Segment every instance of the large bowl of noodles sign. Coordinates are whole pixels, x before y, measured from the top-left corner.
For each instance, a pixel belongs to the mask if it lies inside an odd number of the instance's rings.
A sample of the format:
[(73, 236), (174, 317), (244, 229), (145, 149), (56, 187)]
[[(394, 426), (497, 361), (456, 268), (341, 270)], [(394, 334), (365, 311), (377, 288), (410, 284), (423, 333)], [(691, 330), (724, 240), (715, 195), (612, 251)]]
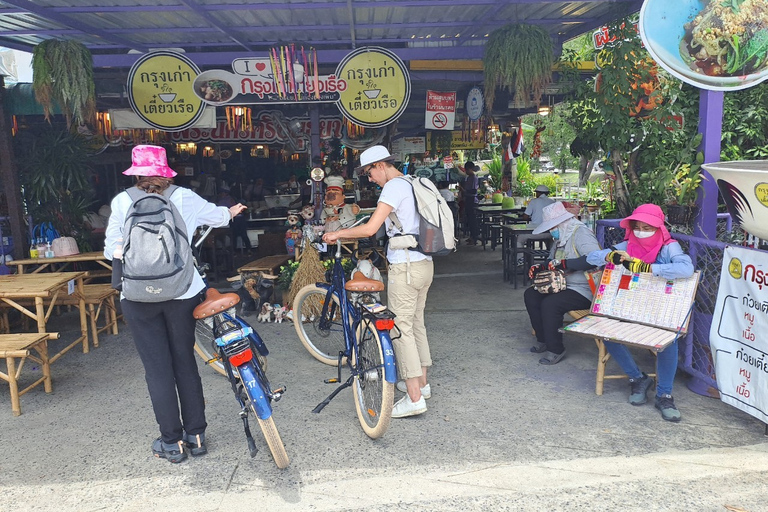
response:
[(641, 9), (639, 21), (639, 32), (647, 49), (656, 62), (673, 75), (685, 82), (704, 89), (729, 91), (748, 88), (768, 79), (768, 3), (764, 0), (646, 0)]

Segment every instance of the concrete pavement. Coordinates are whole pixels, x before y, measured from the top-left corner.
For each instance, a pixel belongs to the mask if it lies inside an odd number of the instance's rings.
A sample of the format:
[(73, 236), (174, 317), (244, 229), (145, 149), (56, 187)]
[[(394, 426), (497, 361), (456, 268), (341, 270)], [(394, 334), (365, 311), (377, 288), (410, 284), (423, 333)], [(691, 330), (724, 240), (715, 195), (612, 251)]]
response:
[[(209, 454), (175, 466), (151, 456), (150, 443), (157, 435), (140, 363), (125, 325), (118, 336), (103, 335), (100, 347), (87, 354), (71, 351), (53, 365), (54, 395), (47, 395), (38, 387), (22, 397), (22, 416), (11, 416), (7, 386), (0, 386), (0, 439), (4, 448), (0, 463), (0, 511), (180, 511), (495, 510), (568, 511), (665, 510), (695, 511), (768, 510), (764, 501), (768, 468), (768, 445), (761, 422), (716, 400), (694, 394), (685, 387), (685, 375), (678, 375), (674, 395), (684, 419), (679, 425), (664, 422), (651, 403), (636, 408), (627, 403), (628, 383), (624, 380), (607, 380), (603, 397), (594, 395), (596, 348), (590, 340), (566, 337), (568, 356), (556, 366), (541, 366), (528, 350), (532, 340), (520, 290), (502, 282), (500, 253), (475, 247), (436, 260), (436, 275), (427, 306), (427, 320), (435, 365), (430, 376), (433, 397), (424, 416), (394, 420), (382, 440), (368, 440), (358, 425), (350, 389), (343, 392), (319, 415), (310, 410), (334, 389), (321, 381), (336, 372), (312, 359), (299, 343), (291, 324), (255, 324), (270, 349), (269, 373), (274, 385), (286, 384), (288, 391), (275, 408), (275, 420), (292, 462), (284, 472), (275, 468), (257, 425), (251, 425), (260, 453), (250, 458), (228, 382), (209, 368), (201, 368), (207, 401)], [(61, 330), (64, 340), (77, 324), (74, 312), (51, 320), (51, 330)], [(638, 352), (640, 366), (651, 368), (654, 357)]]

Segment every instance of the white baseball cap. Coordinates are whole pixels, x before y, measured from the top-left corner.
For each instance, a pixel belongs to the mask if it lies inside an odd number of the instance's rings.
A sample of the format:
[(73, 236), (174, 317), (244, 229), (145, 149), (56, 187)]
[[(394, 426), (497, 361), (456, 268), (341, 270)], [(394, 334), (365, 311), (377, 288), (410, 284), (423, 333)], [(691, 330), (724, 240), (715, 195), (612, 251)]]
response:
[(396, 158), (390, 154), (386, 147), (380, 145), (376, 145), (360, 153), (360, 166), (355, 168), (355, 171), (360, 171), (365, 167), (371, 164), (383, 161), (392, 161)]

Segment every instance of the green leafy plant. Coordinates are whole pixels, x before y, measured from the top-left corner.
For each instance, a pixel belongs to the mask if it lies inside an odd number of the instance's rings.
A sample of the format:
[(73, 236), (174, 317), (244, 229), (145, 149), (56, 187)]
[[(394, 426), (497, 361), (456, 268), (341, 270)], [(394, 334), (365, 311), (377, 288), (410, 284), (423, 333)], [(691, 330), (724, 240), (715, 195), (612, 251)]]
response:
[(504, 89), (515, 95), (515, 103), (526, 104), (530, 98), (536, 103), (540, 102), (541, 95), (546, 85), (550, 83), (551, 79), (554, 50), (551, 36), (541, 27), (524, 24), (510, 24), (491, 33), (485, 46), (483, 61), (485, 85), (486, 104), (491, 111), (495, 97), (495, 91), (497, 87)]
[(81, 251), (90, 250), (90, 232), (85, 223), (84, 218), (92, 202), (92, 186), (89, 180), (91, 169), (91, 158), (88, 152), (89, 142), (81, 136), (69, 132), (50, 128), (45, 128), (34, 132), (26, 132), (16, 138), (14, 151), (17, 156), (23, 197), (28, 212), (32, 217), (34, 223), (51, 222), (62, 236), (71, 236), (75, 238)]
[(585, 182), (585, 191), (584, 198), (587, 203), (591, 205), (597, 204), (601, 204), (605, 199), (605, 195), (601, 181), (595, 180)]
[(93, 124), (96, 111), (93, 65), (91, 53), (83, 44), (72, 40), (61, 40), (49, 39), (41, 43), (34, 48), (32, 57), (33, 85), (36, 100), (43, 107), (45, 119), (49, 121), (55, 103), (60, 107), (66, 118), (68, 127), (73, 125)]
[(277, 288), (283, 290), (288, 290), (293, 279), (293, 277), (299, 265), (300, 261), (291, 261), (286, 265), (281, 266), (276, 284)]
[(489, 163), (485, 164), (486, 169), (488, 170), (489, 176), (489, 184), (497, 190), (501, 188), (503, 176), (503, 165), (500, 156), (495, 154), (492, 159)]
[(514, 196), (524, 197), (528, 197), (532, 196), (534, 190), (537, 185), (531, 170), (530, 160), (521, 156), (517, 158), (516, 165), (517, 173), (513, 193)]

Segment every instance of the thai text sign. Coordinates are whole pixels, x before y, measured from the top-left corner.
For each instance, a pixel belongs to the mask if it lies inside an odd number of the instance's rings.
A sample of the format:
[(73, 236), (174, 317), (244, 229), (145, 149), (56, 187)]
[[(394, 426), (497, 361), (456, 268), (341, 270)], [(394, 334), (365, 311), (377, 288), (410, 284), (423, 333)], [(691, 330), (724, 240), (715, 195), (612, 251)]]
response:
[(392, 152), (402, 155), (409, 154), (422, 154), (425, 152), (426, 144), (426, 137), (401, 137), (403, 138), (396, 139), (392, 141)]
[(129, 100), (132, 108), (139, 117), (154, 128), (171, 132), (182, 130), (194, 124), (204, 112), (203, 103), (194, 93), (193, 86), (195, 78), (200, 72), (196, 65), (184, 55), (168, 51), (158, 51), (146, 54), (136, 61), (129, 72), (127, 87)]
[(452, 131), (454, 128), (456, 104), (456, 92), (445, 92), (427, 91), (425, 122), (425, 128), (429, 130), (443, 130)]
[[(211, 142), (234, 143), (270, 143), (291, 144), (297, 152), (307, 151), (310, 131), (310, 121), (308, 117), (286, 118), (278, 111), (263, 111), (252, 121), (252, 127), (246, 130), (229, 127), (225, 119), (218, 119), (216, 128), (192, 128), (171, 134), (171, 142)], [(342, 119), (338, 117), (334, 118), (324, 117), (319, 120), (320, 140), (339, 139), (342, 135)], [(291, 130), (290, 126), (296, 123), (298, 120), (301, 127), (297, 130)]]
[[(481, 149), (485, 148), (485, 142), (481, 140), (466, 140), (466, 134), (460, 130), (456, 130), (451, 133), (452, 137), (451, 144), (451, 150), (458, 150)], [(427, 137), (426, 141), (427, 147), (432, 147), (432, 133), (427, 131)]]
[(758, 251), (729, 246), (725, 248), (717, 300), (710, 331), (710, 345), (715, 367), (717, 382), (722, 401), (744, 411), (764, 422), (768, 422), (768, 327), (768, 255)]
[(347, 84), (344, 90), (339, 90), (340, 97), (337, 104), (343, 115), (352, 122), (361, 126), (373, 128), (386, 126), (396, 120), (404, 112), (410, 98), (411, 87), (410, 76), (402, 60), (391, 51), (377, 47), (360, 47), (349, 54), (338, 64), (336, 75)]

